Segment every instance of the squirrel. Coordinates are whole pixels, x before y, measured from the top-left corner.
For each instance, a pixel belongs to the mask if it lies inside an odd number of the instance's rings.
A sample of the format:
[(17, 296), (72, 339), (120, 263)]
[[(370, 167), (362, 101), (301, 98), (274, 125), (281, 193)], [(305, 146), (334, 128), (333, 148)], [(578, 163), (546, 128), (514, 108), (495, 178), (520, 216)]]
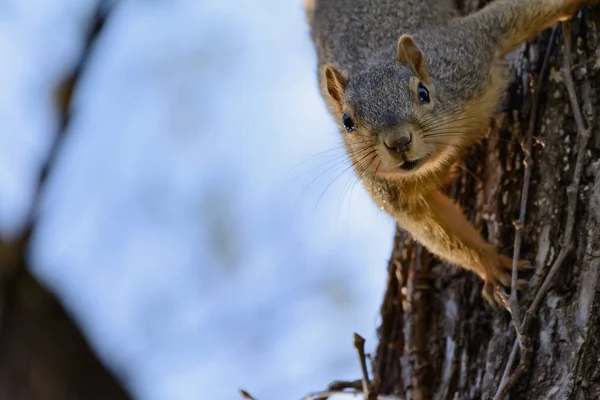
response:
[[(347, 154), (358, 177), (376, 204), (396, 220), (399, 225), (439, 258), (477, 274), (484, 282), (482, 295), (493, 306), (504, 305), (499, 287), (510, 287), (512, 260), (499, 254), (495, 246), (485, 241), (461, 210), (441, 189), (453, 164), (460, 159), (463, 149), (474, 143), (489, 126), (507, 85), (508, 75), (504, 57), (523, 43), (559, 21), (567, 20), (584, 5), (597, 4), (599, 0), (496, 0), (474, 13), (462, 17), (452, 0), (304, 0), (306, 14), (318, 58), (318, 83), (329, 112), (337, 120)], [(527, 261), (519, 261), (520, 270), (528, 266)]]

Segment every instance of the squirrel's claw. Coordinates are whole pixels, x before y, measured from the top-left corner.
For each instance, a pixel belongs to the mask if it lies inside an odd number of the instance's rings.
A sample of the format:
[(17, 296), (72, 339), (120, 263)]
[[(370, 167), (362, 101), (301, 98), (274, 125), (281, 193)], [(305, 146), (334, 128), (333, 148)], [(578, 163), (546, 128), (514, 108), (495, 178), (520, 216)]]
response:
[[(489, 269), (487, 275), (484, 279), (485, 283), (482, 291), (482, 295), (491, 306), (496, 309), (501, 308), (506, 308), (510, 290), (507, 291), (503, 289), (510, 289), (512, 281), (512, 258), (503, 256), (499, 256), (498, 261), (494, 267)], [(518, 265), (519, 271), (527, 271), (533, 268), (527, 260), (519, 260)], [(520, 290), (527, 286), (529, 280), (521, 278), (517, 280), (517, 289)]]
[(502, 297), (499, 294), (497, 289), (499, 285), (490, 281), (486, 281), (482, 290), (482, 295), (487, 302), (491, 306), (495, 309), (500, 309), (506, 307), (506, 303)]

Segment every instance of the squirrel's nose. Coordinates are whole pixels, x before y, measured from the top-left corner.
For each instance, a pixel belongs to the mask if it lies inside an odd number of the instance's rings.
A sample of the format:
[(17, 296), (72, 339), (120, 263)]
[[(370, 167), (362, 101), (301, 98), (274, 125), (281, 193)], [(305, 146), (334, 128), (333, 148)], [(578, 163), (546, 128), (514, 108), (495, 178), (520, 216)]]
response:
[(400, 153), (404, 153), (409, 151), (411, 147), (411, 142), (412, 138), (409, 133), (403, 133), (403, 134), (387, 137), (384, 141), (385, 146), (392, 152)]

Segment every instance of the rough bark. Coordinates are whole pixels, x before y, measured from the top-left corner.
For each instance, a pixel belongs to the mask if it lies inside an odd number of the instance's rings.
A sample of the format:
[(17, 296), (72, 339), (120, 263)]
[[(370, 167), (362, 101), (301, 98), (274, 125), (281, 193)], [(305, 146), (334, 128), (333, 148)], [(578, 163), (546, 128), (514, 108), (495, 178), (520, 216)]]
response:
[[(572, 183), (577, 155), (578, 128), (561, 69), (565, 56), (564, 38), (559, 28), (548, 60), (549, 76), (537, 83), (550, 37), (549, 31), (517, 52), (511, 82), (502, 111), (495, 120), (487, 140), (473, 150), (451, 192), (472, 222), (506, 255), (512, 255), (515, 232), (513, 221), (518, 220), (524, 175), (522, 143), (532, 116), (532, 105), (539, 90), (538, 111), (535, 116), (532, 174), (520, 257), (530, 260), (536, 268), (524, 290), (520, 291), (519, 300), (522, 310), (529, 306), (562, 247), (569, 208), (567, 188)], [(380, 341), (373, 363), (374, 383), (378, 393), (394, 394), (404, 399), (492, 399), (499, 386), (516, 337), (510, 313), (491, 309), (481, 297), (482, 282), (472, 274), (441, 263), (399, 230), (388, 269), (389, 279), (381, 311)], [(585, 9), (572, 21), (572, 74), (578, 102), (590, 134), (575, 203), (576, 207), (572, 249), (562, 264), (527, 331), (532, 345), (531, 364), (505, 397), (512, 399), (600, 399), (600, 160), (600, 133), (598, 119), (600, 79), (600, 54), (598, 50), (600, 10)], [(477, 1), (460, 1), (464, 8), (474, 7)], [(522, 352), (518, 351), (513, 370), (519, 365)]]

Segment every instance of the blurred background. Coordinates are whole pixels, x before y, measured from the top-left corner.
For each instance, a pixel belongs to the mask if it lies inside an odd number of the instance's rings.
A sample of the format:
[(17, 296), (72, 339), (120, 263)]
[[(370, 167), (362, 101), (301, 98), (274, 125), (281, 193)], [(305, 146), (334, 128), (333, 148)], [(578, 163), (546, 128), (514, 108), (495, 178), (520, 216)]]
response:
[[(0, 0), (0, 371), (0, 399), (83, 399), (61, 395), (74, 387), (105, 387), (89, 360), (82, 368), (76, 362), (86, 347), (74, 332), (60, 328), (62, 311), (35, 282), (55, 295), (94, 352), (132, 398), (145, 400), (238, 399), (237, 389), (245, 388), (260, 400), (298, 399), (309, 392), (324, 389), (331, 380), (360, 378), (360, 371), (352, 344), (353, 331), (367, 338), (367, 351), (373, 351), (395, 224), (372, 204), (349, 170), (338, 133), (317, 90), (315, 56), (300, 0), (120, 0)], [(96, 398), (121, 398), (97, 391)]]

